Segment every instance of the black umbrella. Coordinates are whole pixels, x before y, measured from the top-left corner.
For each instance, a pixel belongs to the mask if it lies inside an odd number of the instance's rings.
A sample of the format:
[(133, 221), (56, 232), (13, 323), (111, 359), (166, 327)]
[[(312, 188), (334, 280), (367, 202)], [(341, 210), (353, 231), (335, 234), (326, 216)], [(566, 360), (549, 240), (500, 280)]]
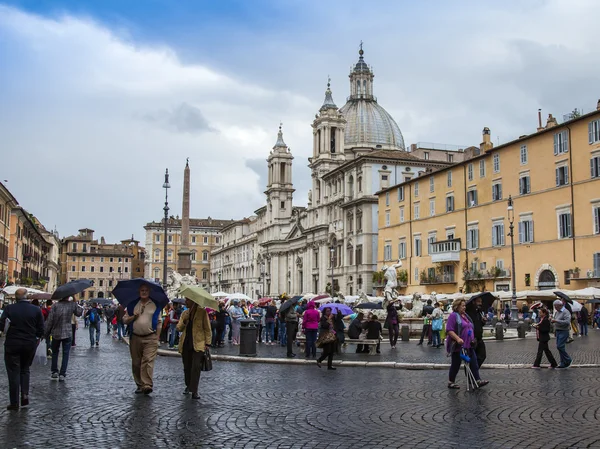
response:
[(355, 308), (358, 309), (371, 309), (369, 310), (378, 309), (383, 309), (382, 303), (366, 302), (368, 303), (363, 303), (356, 306)]
[(295, 296), (287, 300), (281, 305), (279, 310), (281, 313), (285, 313), (288, 309), (297, 304), (301, 296)]
[(186, 301), (185, 298), (176, 298), (172, 300), (172, 303), (177, 304), (185, 304)]
[(88, 288), (92, 286), (92, 281), (87, 279), (77, 279), (79, 280), (74, 280), (58, 287), (54, 292), (51, 299), (61, 299), (76, 295), (77, 294), (82, 292)]
[(473, 295), (466, 303), (467, 308), (471, 307), (475, 307), (475, 300), (480, 299), (482, 300), (482, 310), (487, 311), (491, 307), (493, 303), (497, 298), (493, 296), (490, 292), (484, 292)]
[(561, 299), (565, 300), (568, 304), (572, 304), (573, 302), (571, 298), (567, 295), (564, 293), (560, 291), (554, 291), (553, 293), (558, 297)]
[(108, 305), (112, 305), (113, 303), (113, 301), (109, 299), (105, 298), (92, 298), (87, 301), (89, 305), (95, 303), (102, 306)]

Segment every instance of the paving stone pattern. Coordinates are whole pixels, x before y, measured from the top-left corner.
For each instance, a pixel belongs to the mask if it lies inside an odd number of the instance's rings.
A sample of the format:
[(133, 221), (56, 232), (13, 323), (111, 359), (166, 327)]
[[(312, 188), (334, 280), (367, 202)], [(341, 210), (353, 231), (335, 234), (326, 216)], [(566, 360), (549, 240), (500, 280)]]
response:
[[(130, 360), (127, 346), (103, 335), (99, 348), (90, 349), (87, 338), (79, 338), (79, 345), (73, 351), (66, 383), (51, 381), (48, 363), (44, 356), (37, 357), (32, 370), (31, 406), (14, 413), (0, 408), (0, 448), (263, 448), (460, 448), (600, 448), (600, 436), (596, 430), (600, 411), (600, 369), (552, 371), (548, 370), (488, 370), (484, 374), (492, 383), (477, 392), (465, 392), (462, 373), (458, 378), (464, 389), (456, 391), (447, 390), (445, 371), (410, 371), (352, 368), (329, 371), (312, 366), (232, 363), (216, 363), (213, 371), (203, 374), (201, 381), (201, 401), (194, 401), (181, 394), (184, 387), (181, 361), (177, 358), (158, 357), (155, 371), (155, 391), (150, 397), (134, 395), (135, 386), (130, 375)], [(8, 395), (6, 375), (0, 375), (0, 386), (5, 403)], [(520, 344), (501, 344), (505, 351), (513, 351)]]

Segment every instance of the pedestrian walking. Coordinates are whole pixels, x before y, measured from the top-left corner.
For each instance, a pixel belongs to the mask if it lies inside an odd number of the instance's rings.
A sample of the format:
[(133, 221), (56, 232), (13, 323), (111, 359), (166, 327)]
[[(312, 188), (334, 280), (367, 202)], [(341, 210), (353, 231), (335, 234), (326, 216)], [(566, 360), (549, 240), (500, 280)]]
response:
[(345, 331), (344, 317), (340, 309), (338, 309), (334, 317), (334, 328), (338, 342), (337, 347), (337, 352), (341, 354), (341, 349), (345, 342), (345, 335), (344, 331)]
[(186, 297), (186, 304), (187, 310), (184, 311), (179, 320), (177, 326), (177, 331), (181, 332), (179, 351), (182, 356), (184, 371), (184, 376), (186, 388), (184, 394), (192, 393), (192, 399), (200, 399), (198, 392), (198, 388), (201, 371), (201, 367), (212, 338), (211, 327), (208, 315), (205, 308), (199, 306), (191, 300)]
[(76, 335), (76, 331), (78, 328), (78, 322), (77, 318), (75, 314), (73, 314), (71, 319), (72, 335), (72, 343), (71, 345), (72, 347), (76, 347), (76, 341), (75, 337)]
[(226, 327), (226, 323), (229, 316), (228, 312), (225, 309), (223, 303), (219, 303), (218, 310), (216, 313), (216, 320), (217, 342), (217, 346), (222, 347), (224, 346), (225, 335)]
[(264, 309), (259, 306), (259, 301), (254, 301), (253, 305), (251, 306), (249, 314), (250, 314), (250, 318), (256, 321), (257, 334), (256, 339), (256, 343), (262, 343), (262, 322), (264, 314)]
[(479, 297), (474, 300), (474, 306), (470, 306), (467, 311), (467, 314), (473, 323), (474, 333), (474, 339), (472, 342), (472, 347), (474, 347), (477, 358), (478, 366), (480, 369), (486, 358), (486, 347), (483, 338), (483, 328), (487, 321), (482, 305), (482, 298)]
[(132, 369), (133, 377), (137, 387), (135, 394), (150, 394), (153, 390), (153, 371), (159, 343), (160, 318), (162, 306), (150, 298), (150, 289), (148, 285), (142, 284), (139, 289), (139, 298), (129, 303), (126, 308), (126, 312), (122, 321), (131, 328), (130, 339), (130, 352), (132, 360)]
[(287, 357), (292, 358), (296, 356), (293, 352), (293, 344), (296, 336), (298, 325), (298, 315), (296, 311), (296, 308), (293, 304), (285, 313), (285, 325), (287, 340)]
[(479, 387), (486, 386), (489, 382), (481, 379), (475, 351), (472, 344), (475, 339), (474, 334), (474, 326), (466, 312), (466, 304), (464, 299), (456, 299), (452, 304), (452, 312), (449, 317), (446, 324), (447, 339), (446, 344), (448, 351), (451, 356), (451, 365), (449, 371), (448, 389), (458, 389), (461, 387), (455, 383), (462, 362), (461, 353), (464, 353), (469, 358), (468, 362), (472, 373)]
[(275, 332), (274, 334), (275, 326), (275, 322), (277, 315), (277, 310), (274, 299), (266, 308), (265, 313), (265, 326), (266, 330), (265, 335), (266, 344), (275, 345)]
[(432, 344), (431, 325), (431, 315), (434, 309), (432, 306), (432, 299), (428, 299), (426, 304), (423, 308), (420, 316), (423, 317), (423, 326), (421, 336), (418, 345), (422, 345), (426, 335), (428, 338), (428, 346)]
[(231, 318), (232, 334), (232, 345), (240, 345), (240, 336), (241, 320), (245, 318), (244, 310), (239, 306), (239, 301), (237, 300), (233, 300), (233, 304), (229, 311), (229, 314)]
[(578, 312), (578, 321), (580, 329), (580, 335), (583, 336), (587, 336), (588, 334), (588, 323), (589, 315), (587, 310), (585, 306)]
[(555, 310), (553, 319), (551, 321), (554, 325), (557, 349), (560, 356), (560, 364), (556, 367), (561, 369), (570, 367), (572, 360), (566, 350), (566, 344), (569, 337), (569, 329), (571, 325), (571, 314), (560, 299), (556, 299), (553, 304)]
[(441, 307), (441, 303), (437, 302), (434, 305), (434, 310), (431, 315), (432, 325), (432, 347), (439, 349), (442, 346), (440, 333), (442, 329), (443, 325), (443, 312)]
[(106, 322), (107, 335), (111, 334), (112, 327), (112, 323), (116, 310), (116, 308), (110, 306), (106, 308), (105, 309), (104, 314)]
[(6, 334), (4, 354), (5, 365), (8, 377), (9, 393), (9, 404), (6, 410), (19, 410), (19, 394), (21, 407), (29, 406), (29, 391), (30, 367), (34, 359), (36, 350), (40, 340), (44, 335), (44, 320), (41, 309), (29, 303), (26, 298), (27, 290), (21, 287), (15, 291), (16, 303), (6, 306), (0, 318), (0, 329), (4, 330), (8, 318), (10, 325)]
[(89, 325), (90, 347), (99, 346), (100, 334), (101, 330), (101, 315), (97, 303), (93, 302), (91, 307), (86, 313), (86, 317), (88, 321)]
[(544, 352), (552, 368), (556, 368), (558, 364), (549, 348), (548, 343), (550, 339), (551, 324), (549, 318), (549, 311), (544, 307), (539, 310), (540, 320), (538, 324), (531, 325), (536, 329), (538, 345), (537, 355), (532, 368), (539, 369), (542, 357)]
[(169, 349), (175, 349), (175, 345), (178, 335), (177, 326), (181, 312), (179, 305), (175, 305), (169, 312)]
[(395, 306), (396, 300), (388, 303), (386, 308), (387, 312), (386, 323), (388, 330), (389, 341), (391, 346), (391, 349), (395, 349), (399, 335), (399, 323), (397, 310)]
[(122, 342), (124, 335), (125, 337), (125, 325), (123, 321), (123, 318), (125, 314), (125, 309), (120, 303), (119, 305), (116, 312), (117, 324), (117, 332), (118, 340)]
[(303, 315), (302, 327), (306, 337), (305, 348), (305, 358), (316, 357), (316, 343), (319, 326), (320, 314), (318, 310), (316, 310), (316, 305), (314, 301), (310, 301), (307, 305), (307, 309)]
[[(52, 336), (52, 350), (51, 379), (61, 381), (65, 381), (73, 335), (72, 321), (74, 316), (82, 316), (83, 310), (72, 298), (63, 298), (52, 307), (47, 321), (45, 325), (45, 337)], [(58, 368), (58, 357), (60, 348), (62, 351), (62, 360), (60, 370)]]
[(327, 370), (336, 370), (332, 365), (334, 355), (337, 342), (337, 338), (334, 329), (332, 310), (330, 307), (325, 307), (322, 314), (319, 325), (319, 336), (316, 344), (318, 348), (322, 348), (322, 353), (316, 362), (318, 367), (321, 368), (321, 362), (327, 358)]

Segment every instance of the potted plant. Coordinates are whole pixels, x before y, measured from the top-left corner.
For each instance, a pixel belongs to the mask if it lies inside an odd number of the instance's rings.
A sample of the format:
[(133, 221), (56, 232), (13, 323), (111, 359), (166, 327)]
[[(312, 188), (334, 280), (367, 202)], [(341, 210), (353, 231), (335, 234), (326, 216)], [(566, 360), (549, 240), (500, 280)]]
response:
[(398, 273), (398, 280), (399, 284), (407, 284), (408, 282), (408, 274), (407, 270), (399, 270)]
[(578, 279), (580, 276), (580, 268), (576, 266), (574, 269), (570, 270), (571, 272), (571, 278), (576, 279)]

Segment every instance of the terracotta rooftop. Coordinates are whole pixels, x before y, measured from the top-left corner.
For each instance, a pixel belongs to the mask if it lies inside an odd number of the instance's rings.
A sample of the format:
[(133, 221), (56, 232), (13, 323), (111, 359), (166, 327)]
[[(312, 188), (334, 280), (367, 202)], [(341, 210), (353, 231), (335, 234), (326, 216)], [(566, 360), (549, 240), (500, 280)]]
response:
[[(216, 228), (220, 229), (234, 222), (234, 220), (213, 219), (210, 217), (206, 218), (190, 218), (190, 227), (201, 227)], [(183, 220), (171, 217), (168, 223), (170, 227), (180, 227)], [(156, 227), (158, 226), (163, 227), (163, 221), (161, 220), (157, 222), (155, 221), (146, 224), (144, 228)]]

